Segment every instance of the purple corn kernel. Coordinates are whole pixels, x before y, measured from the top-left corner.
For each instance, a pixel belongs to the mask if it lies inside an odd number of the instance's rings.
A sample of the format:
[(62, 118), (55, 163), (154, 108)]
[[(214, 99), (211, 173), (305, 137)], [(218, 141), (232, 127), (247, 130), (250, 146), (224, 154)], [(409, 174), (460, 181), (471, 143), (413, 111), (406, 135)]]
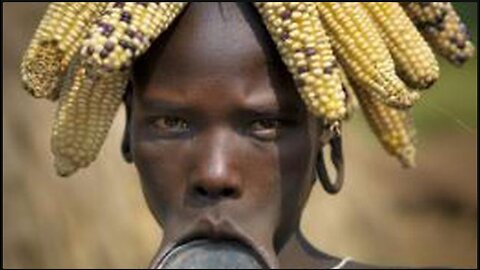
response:
[(107, 58), (110, 53), (110, 52), (104, 49), (103, 48), (99, 55), (100, 57), (100, 58), (104, 59)]
[(124, 10), (121, 14), (121, 16), (120, 21), (121, 21), (125, 22), (129, 24), (131, 22), (132, 16), (129, 12), (125, 11)]
[(86, 49), (86, 51), (87, 55), (91, 55), (89, 56), (93, 55), (94, 51), (95, 51), (93, 47), (92, 46), (88, 46)]
[(113, 32), (115, 28), (112, 25), (105, 23), (102, 22), (98, 24), (100, 26), (102, 35), (109, 37)]
[(289, 37), (289, 33), (287, 32), (282, 32), (281, 36), (280, 34), (280, 38), (282, 41), (286, 41)]
[(125, 6), (125, 2), (115, 2), (113, 6), (115, 8), (123, 8)]
[(324, 73), (327, 74), (331, 75), (333, 72), (334, 67), (332, 66), (328, 66), (324, 68)]
[(107, 41), (104, 46), (104, 50), (108, 51), (109, 52), (113, 51), (115, 46), (115, 44), (111, 41)]
[(286, 20), (290, 18), (291, 16), (291, 12), (290, 10), (286, 10), (280, 14), (280, 17), (284, 20)]
[(316, 50), (313, 48), (306, 48), (305, 51), (306, 56), (312, 56), (316, 54)]
[(298, 73), (300, 74), (304, 73), (308, 71), (308, 68), (304, 66), (300, 66), (302, 67), (298, 67)]

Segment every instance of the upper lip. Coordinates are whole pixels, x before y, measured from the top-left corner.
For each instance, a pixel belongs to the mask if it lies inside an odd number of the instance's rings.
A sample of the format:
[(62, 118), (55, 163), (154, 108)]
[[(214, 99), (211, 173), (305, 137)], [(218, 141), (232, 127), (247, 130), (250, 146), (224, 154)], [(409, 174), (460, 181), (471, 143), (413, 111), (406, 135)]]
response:
[[(225, 219), (218, 220), (208, 217), (202, 217), (191, 223), (192, 224), (183, 235), (173, 241), (172, 245), (166, 250), (172, 250), (176, 247), (191, 241), (203, 239), (234, 241), (241, 243), (252, 249), (260, 256), (259, 260), (270, 268), (275, 268), (276, 263), (265, 249), (259, 246), (256, 242), (233, 223)], [(160, 258), (164, 257), (170, 252), (166, 251)]]
[(193, 240), (200, 239), (227, 240), (239, 241), (244, 243), (248, 245), (252, 244), (249, 238), (241, 232), (234, 226), (229, 222), (225, 220), (215, 221), (214, 219), (206, 218), (201, 218), (192, 227), (178, 242), (179, 245)]

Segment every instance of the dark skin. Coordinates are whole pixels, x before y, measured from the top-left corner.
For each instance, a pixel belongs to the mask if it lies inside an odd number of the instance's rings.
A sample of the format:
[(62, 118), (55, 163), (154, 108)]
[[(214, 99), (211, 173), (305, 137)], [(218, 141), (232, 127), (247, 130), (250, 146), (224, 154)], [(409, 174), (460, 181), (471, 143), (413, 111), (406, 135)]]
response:
[[(150, 210), (165, 232), (157, 258), (162, 257), (167, 250), (180, 243), (197, 238), (228, 239), (238, 240), (253, 248), (270, 267), (301, 267), (314, 268), (333, 267), (339, 260), (315, 250), (300, 234), (299, 225), (302, 212), (315, 180), (315, 163), (317, 154), (328, 141), (330, 134), (317, 119), (307, 112), (291, 78), (259, 18), (250, 5), (231, 3), (192, 3), (169, 30), (158, 39), (144, 56), (136, 62), (132, 79), (133, 90), (126, 100), (128, 118), (123, 147), (124, 157), (135, 164), (141, 178), (142, 187)], [(290, 257), (296, 258), (294, 266)]]

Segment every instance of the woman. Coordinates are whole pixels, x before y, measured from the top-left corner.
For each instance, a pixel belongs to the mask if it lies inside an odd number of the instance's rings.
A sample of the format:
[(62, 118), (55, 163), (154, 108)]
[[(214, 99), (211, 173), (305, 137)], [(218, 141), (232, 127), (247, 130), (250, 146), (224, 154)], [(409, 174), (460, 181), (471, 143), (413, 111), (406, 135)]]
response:
[[(317, 88), (320, 94), (312, 97), (307, 89), (311, 80), (301, 75), (315, 72), (299, 64), (303, 59), (291, 63), (283, 50), (295, 49), (293, 44), (290, 49), (289, 38), (294, 38), (294, 30), (277, 36), (261, 24), (262, 19), (250, 4), (192, 3), (178, 16), (179, 10), (172, 10), (173, 15), (166, 12), (167, 27), (175, 17), (177, 19), (151, 46), (146, 46), (145, 36), (138, 37), (138, 31), (124, 31), (132, 40), (140, 40), (138, 43), (119, 42), (121, 48), (136, 56), (132, 76), (125, 79), (131, 61), (122, 62), (122, 56), (112, 57), (118, 51), (108, 38), (120, 31), (111, 25), (100, 20), (95, 23), (99, 30), (86, 37), (87, 41), (81, 50), (87, 60), (83, 63), (76, 53), (72, 53), (72, 66), (69, 61), (61, 61), (59, 66), (47, 66), (47, 71), (62, 71), (62, 62), (69, 62), (65, 85), (72, 89), (93, 85), (90, 90), (112, 79), (111, 85), (107, 84), (101, 90), (116, 86), (102, 97), (100, 91), (78, 92), (74, 90), (57, 93), (55, 80), (44, 82), (45, 89), (53, 85), (45, 96), (52, 99), (61, 98), (52, 142), (58, 173), (68, 176), (80, 167), (84, 167), (96, 157), (92, 147), (97, 149), (108, 131), (108, 117), (114, 114), (116, 106), (108, 106), (113, 99), (115, 105), (128, 80), (130, 84), (125, 96), (128, 119), (122, 149), (126, 160), (136, 165), (150, 209), (165, 232), (160, 249), (152, 265), (155, 268), (172, 248), (199, 238), (236, 240), (253, 249), (267, 267), (329, 268), (329, 267), (371, 267), (354, 262), (349, 259), (339, 259), (316, 250), (305, 239), (299, 229), (301, 214), (318, 172), (323, 186), (331, 193), (339, 192), (343, 177), (339, 122), (345, 113), (346, 95), (338, 83), (333, 94), (321, 96), (328, 84)], [(356, 91), (371, 85), (377, 95), (391, 106), (410, 107), (416, 95), (402, 91), (395, 82), (392, 94), (356, 73), (353, 59), (340, 60), (349, 75), (354, 77)], [(392, 139), (380, 137), (394, 155), (397, 155), (406, 166), (413, 165), (410, 134), (406, 131)], [(98, 106), (100, 121), (88, 116), (84, 120), (80, 115), (92, 108), (75, 103), (75, 96), (101, 100), (106, 106)], [(322, 151), (326, 143), (332, 146), (332, 160), (337, 168), (337, 182), (331, 184), (324, 165)], [(319, 79), (337, 78), (340, 83), (338, 63), (329, 55), (329, 65), (321, 67)], [(418, 82), (403, 73), (402, 79), (425, 89), (435, 80), (435, 68)], [(110, 7), (119, 10), (121, 25), (131, 25), (132, 16), (121, 2)], [(379, 112), (386, 109), (366, 101), (371, 93), (356, 92), (367, 114), (374, 114), (367, 109), (375, 107)], [(71, 137), (67, 131), (81, 127), (98, 131), (84, 141), (76, 130)], [(295, 11), (279, 13), (281, 18), (287, 20), (296, 16)], [(305, 50), (304, 55), (315, 56), (318, 50)], [(27, 54), (23, 73), (30, 72)], [(41, 96), (27, 81), (27, 86), (34, 95)], [(268, 21), (268, 10), (260, 10), (264, 20)], [(115, 10), (103, 13), (105, 21)], [(458, 57), (453, 60), (463, 62), (465, 57)], [(457, 40), (459, 47), (469, 47)], [(317, 102), (328, 96), (326, 103)], [(97, 42), (108, 41), (97, 47)]]

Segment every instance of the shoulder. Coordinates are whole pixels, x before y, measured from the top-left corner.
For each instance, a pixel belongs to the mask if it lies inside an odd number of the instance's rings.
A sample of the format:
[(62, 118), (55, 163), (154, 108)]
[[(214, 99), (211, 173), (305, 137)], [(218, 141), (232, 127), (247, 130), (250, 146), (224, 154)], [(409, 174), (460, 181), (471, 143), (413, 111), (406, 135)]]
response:
[(293, 237), (290, 240), (286, 247), (280, 255), (280, 264), (282, 268), (297, 269), (375, 269), (450, 269), (447, 267), (420, 267), (410, 266), (376, 265), (366, 263), (357, 261), (353, 258), (347, 256), (342, 258), (337, 257), (321, 251), (310, 243), (300, 231), (297, 231)]

